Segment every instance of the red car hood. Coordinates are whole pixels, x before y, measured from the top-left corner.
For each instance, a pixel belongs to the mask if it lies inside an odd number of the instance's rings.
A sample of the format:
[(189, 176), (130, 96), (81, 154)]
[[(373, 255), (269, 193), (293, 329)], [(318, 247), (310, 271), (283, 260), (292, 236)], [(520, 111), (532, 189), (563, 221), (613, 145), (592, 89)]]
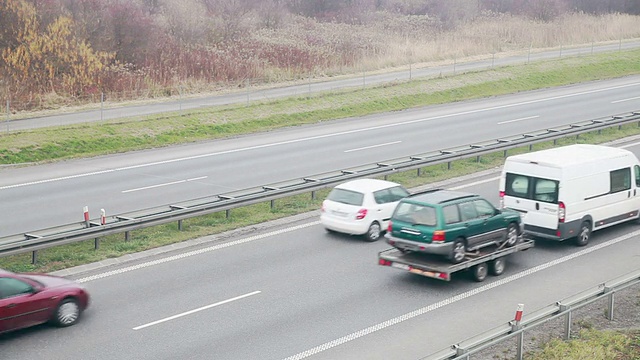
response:
[(60, 277), (48, 275), (44, 275), (38, 274), (39, 275), (31, 274), (21, 274), (21, 276), (35, 281), (43, 284), (47, 287), (55, 287), (73, 285), (71, 286), (77, 287), (76, 283), (70, 280)]

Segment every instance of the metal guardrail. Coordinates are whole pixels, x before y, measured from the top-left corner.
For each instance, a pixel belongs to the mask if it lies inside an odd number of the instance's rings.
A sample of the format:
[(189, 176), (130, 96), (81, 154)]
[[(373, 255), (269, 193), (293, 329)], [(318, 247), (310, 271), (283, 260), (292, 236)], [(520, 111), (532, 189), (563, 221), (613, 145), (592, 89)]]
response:
[(303, 193), (307, 193), (330, 187), (345, 181), (357, 178), (389, 175), (395, 173), (422, 168), (426, 166), (448, 163), (450, 168), (451, 161), (474, 157), (479, 159), (481, 155), (503, 151), (506, 157), (507, 150), (529, 145), (530, 149), (533, 144), (605, 129), (635, 122), (640, 126), (640, 111), (579, 122), (571, 124), (464, 146), (399, 158), (277, 183), (250, 188), (228, 193), (193, 199), (184, 202), (140, 210), (108, 217), (103, 225), (101, 220), (81, 222), (32, 231), (28, 233), (12, 235), (0, 238), (0, 257), (28, 252), (32, 251), (32, 262), (36, 262), (36, 250), (81, 241), (95, 239), (113, 234), (124, 233), (127, 240), (130, 231), (161, 224), (177, 221), (180, 229), (184, 219), (213, 213), (267, 201), (286, 197)]
[(613, 320), (614, 306), (614, 297), (616, 292), (640, 284), (640, 270), (639, 270), (605, 282), (595, 287), (562, 300), (522, 317), (520, 321), (512, 320), (507, 323), (470, 338), (422, 358), (420, 360), (471, 360), (474, 354), (514, 337), (518, 337), (516, 359), (523, 360), (523, 346), (525, 332), (549, 321), (561, 317), (565, 317), (565, 322), (563, 338), (569, 340), (571, 335), (572, 312), (601, 299), (608, 298), (608, 305), (606, 315), (608, 320)]

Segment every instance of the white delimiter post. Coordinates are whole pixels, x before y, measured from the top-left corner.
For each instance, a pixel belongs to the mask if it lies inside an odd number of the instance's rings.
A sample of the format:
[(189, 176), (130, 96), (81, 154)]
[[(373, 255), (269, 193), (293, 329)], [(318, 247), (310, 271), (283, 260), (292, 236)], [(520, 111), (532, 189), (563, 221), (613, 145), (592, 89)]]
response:
[[(520, 323), (522, 319), (524, 304), (518, 304), (515, 316), (513, 321), (511, 322), (512, 326), (512, 332), (516, 331), (521, 330), (521, 325)], [(518, 334), (517, 353), (517, 360), (523, 360), (523, 351), (524, 335), (523, 331)]]

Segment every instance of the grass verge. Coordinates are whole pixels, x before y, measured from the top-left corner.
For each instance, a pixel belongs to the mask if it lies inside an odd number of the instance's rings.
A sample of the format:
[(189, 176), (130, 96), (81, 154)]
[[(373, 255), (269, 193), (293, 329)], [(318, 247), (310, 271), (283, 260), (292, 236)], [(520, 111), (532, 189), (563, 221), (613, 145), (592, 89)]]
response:
[(247, 105), (232, 105), (210, 108), (187, 113), (176, 113), (121, 119), (96, 123), (46, 128), (0, 134), (0, 164), (33, 163), (99, 155), (173, 145), (183, 143), (223, 138), (250, 133), (319, 122), (430, 105), (454, 102), (595, 80), (640, 74), (640, 49), (613, 53), (546, 61), (527, 65), (511, 66), (441, 78), (425, 79), (379, 86), (366, 89), (353, 89), (315, 95), (296, 97), (275, 101), (257, 101)]
[(544, 345), (542, 349), (526, 356), (525, 359), (530, 360), (582, 360), (586, 359), (593, 360), (635, 360), (640, 359), (640, 330), (620, 331), (600, 331), (592, 329), (581, 330), (577, 337), (568, 341), (564, 341), (559, 339), (555, 339)]

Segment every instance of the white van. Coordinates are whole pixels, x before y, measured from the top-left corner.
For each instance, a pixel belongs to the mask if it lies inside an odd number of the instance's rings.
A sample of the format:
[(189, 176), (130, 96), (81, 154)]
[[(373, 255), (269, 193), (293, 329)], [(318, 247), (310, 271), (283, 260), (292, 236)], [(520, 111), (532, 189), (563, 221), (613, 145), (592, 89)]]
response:
[(578, 246), (584, 246), (588, 242), (591, 232), (639, 217), (640, 203), (640, 163), (635, 155), (627, 150), (599, 145), (578, 144), (507, 157), (500, 179), (500, 201), (502, 207), (519, 211), (523, 220), (525, 233), (533, 236), (562, 241), (574, 237)]

